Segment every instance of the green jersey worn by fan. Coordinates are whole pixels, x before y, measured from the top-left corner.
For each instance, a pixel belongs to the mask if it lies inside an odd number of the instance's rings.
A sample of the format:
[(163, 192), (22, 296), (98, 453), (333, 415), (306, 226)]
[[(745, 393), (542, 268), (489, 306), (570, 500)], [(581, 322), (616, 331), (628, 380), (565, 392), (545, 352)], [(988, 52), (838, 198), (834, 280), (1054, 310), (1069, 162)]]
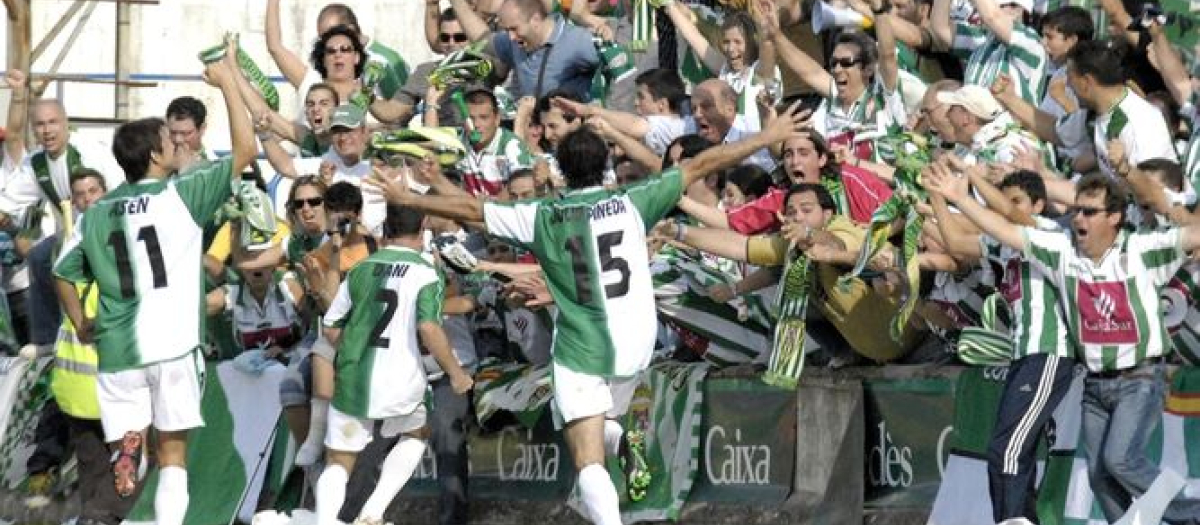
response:
[[(238, 73), (229, 52), (226, 59), (209, 65), (205, 71), (205, 81), (221, 90), (228, 108), (233, 156), (215, 162), (200, 162), (175, 176), (181, 157), (177, 156), (164, 121), (158, 118), (137, 120), (118, 127), (113, 138), (113, 152), (129, 182), (106, 195), (85, 213), (61, 253), (55, 268), (58, 296), (82, 343), (95, 341), (99, 356), (98, 394), (102, 425), (108, 442), (117, 442), (117, 458), (113, 465), (118, 492), (128, 497), (135, 489), (143, 439), (149, 425), (157, 429), (157, 457), (161, 468), (155, 499), (155, 521), (160, 524), (182, 524), (188, 505), (187, 476), (184, 466), (187, 430), (203, 425), (200, 407), (203, 364), (198, 349), (203, 334), (204, 296), (202, 292), (202, 226), (231, 195), (231, 182), (255, 156), (254, 131), (236, 85)], [(100, 294), (99, 316), (93, 321), (84, 316), (74, 284), (95, 282)]]
[(470, 197), (413, 195), (402, 183), (378, 175), (368, 182), (381, 190), (390, 202), (461, 221), (483, 222), (489, 233), (533, 253), (540, 263), (548, 288), (558, 308), (552, 362), (555, 412), (564, 429), (579, 474), (578, 483), (585, 508), (594, 523), (621, 524), (618, 495), (604, 467), (604, 456), (623, 449), (633, 454), (625, 460), (631, 493), (644, 491), (650, 481), (635, 436), (628, 436), (612, 418), (625, 412), (638, 374), (648, 366), (655, 339), (656, 318), (646, 244), (646, 232), (672, 208), (687, 185), (721, 169), (730, 167), (764, 147), (782, 141), (808, 123), (793, 107), (770, 123), (764, 132), (744, 140), (710, 149), (684, 165), (636, 185), (611, 189), (601, 186), (609, 150), (602, 139), (588, 127), (569, 133), (560, 143), (556, 155), (569, 189), (562, 197), (506, 204), (480, 201)]

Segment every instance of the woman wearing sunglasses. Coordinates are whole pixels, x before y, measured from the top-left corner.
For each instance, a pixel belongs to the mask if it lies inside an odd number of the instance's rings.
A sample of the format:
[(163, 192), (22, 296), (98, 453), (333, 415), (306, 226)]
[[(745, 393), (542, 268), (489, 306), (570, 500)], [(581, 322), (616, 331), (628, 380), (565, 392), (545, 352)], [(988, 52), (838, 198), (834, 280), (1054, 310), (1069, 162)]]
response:
[[(324, 83), (332, 86), (341, 101), (350, 101), (368, 90), (368, 100), (363, 101), (364, 109), (369, 108), (381, 122), (388, 122), (388, 117), (395, 113), (395, 102), (390, 99), (407, 77), (407, 66), (395, 52), (375, 42), (368, 48), (355, 18), (323, 16), (318, 20), (318, 37), (308, 57), (308, 64), (298, 55), (283, 45), (279, 0), (269, 0), (267, 4), (265, 33), (268, 51), (288, 82), (300, 93), (307, 93), (313, 84)], [(304, 108), (302, 104), (296, 111), (302, 115)], [(365, 78), (364, 73), (369, 71), (372, 79)]]
[(837, 36), (827, 67), (823, 67), (794, 45), (780, 29), (774, 0), (760, 0), (760, 10), (764, 13), (766, 38), (774, 42), (782, 63), (796, 73), (801, 82), (821, 95), (824, 100), (813, 115), (814, 128), (827, 138), (832, 146), (847, 145), (858, 159), (875, 163), (889, 159), (891, 155), (877, 139), (891, 129), (901, 127), (907, 120), (904, 103), (898, 88), (898, 63), (895, 42), (889, 21), (891, 6), (887, 1), (872, 0), (872, 7), (876, 14), (875, 22), (879, 45), (863, 32), (845, 31)]

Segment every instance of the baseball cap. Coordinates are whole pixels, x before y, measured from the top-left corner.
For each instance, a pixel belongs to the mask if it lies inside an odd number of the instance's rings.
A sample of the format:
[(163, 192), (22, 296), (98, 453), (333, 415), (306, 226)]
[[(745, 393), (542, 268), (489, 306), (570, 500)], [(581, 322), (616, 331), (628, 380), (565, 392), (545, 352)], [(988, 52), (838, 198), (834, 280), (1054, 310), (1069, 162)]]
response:
[(365, 113), (359, 106), (352, 104), (340, 104), (334, 111), (331, 120), (330, 128), (331, 130), (339, 127), (353, 129), (360, 127), (364, 124), (365, 118)]
[(1004, 110), (988, 89), (977, 85), (966, 85), (955, 91), (945, 91), (937, 93), (937, 101), (943, 104), (961, 106), (969, 112), (978, 117), (989, 121), (999, 117)]
[(1023, 8), (1027, 13), (1033, 13), (1034, 1), (1032, 0), (1001, 0), (999, 5), (1002, 7), (1006, 5), (1017, 5)]

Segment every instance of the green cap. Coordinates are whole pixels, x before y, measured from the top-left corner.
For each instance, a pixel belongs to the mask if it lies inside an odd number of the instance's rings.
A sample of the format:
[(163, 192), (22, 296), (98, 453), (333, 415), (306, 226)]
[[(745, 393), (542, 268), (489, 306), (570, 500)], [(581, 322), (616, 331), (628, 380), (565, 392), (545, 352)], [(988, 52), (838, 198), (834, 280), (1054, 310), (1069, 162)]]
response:
[(359, 106), (352, 104), (342, 104), (335, 109), (331, 119), (330, 130), (340, 127), (354, 129), (363, 126), (365, 119), (365, 113)]

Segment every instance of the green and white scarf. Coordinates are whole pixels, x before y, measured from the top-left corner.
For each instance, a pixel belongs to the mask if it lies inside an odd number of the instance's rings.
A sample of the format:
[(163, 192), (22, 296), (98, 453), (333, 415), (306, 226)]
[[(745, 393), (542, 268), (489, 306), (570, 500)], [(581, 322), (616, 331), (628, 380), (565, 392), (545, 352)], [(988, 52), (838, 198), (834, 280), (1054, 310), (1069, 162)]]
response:
[(778, 320), (775, 327), (772, 351), (767, 370), (763, 376), (763, 381), (773, 386), (795, 390), (805, 362), (805, 339), (806, 319), (809, 296), (812, 288), (812, 276), (813, 264), (808, 256), (794, 247), (789, 248), (788, 261), (781, 279), (777, 298), (778, 312)]
[(907, 133), (895, 133), (879, 140), (888, 143), (896, 153), (895, 174), (896, 192), (875, 211), (869, 223), (867, 236), (853, 270), (839, 278), (839, 286), (845, 286), (854, 278), (859, 276), (873, 257), (886, 246), (892, 223), (902, 218), (904, 223), (900, 265), (903, 270), (903, 298), (901, 306), (889, 326), (890, 334), (894, 341), (899, 341), (917, 303), (920, 281), (919, 266), (917, 260), (918, 245), (923, 225), (924, 217), (916, 210), (916, 204), (926, 200), (926, 193), (920, 182), (920, 172), (931, 160), (928, 141), (923, 137)]

